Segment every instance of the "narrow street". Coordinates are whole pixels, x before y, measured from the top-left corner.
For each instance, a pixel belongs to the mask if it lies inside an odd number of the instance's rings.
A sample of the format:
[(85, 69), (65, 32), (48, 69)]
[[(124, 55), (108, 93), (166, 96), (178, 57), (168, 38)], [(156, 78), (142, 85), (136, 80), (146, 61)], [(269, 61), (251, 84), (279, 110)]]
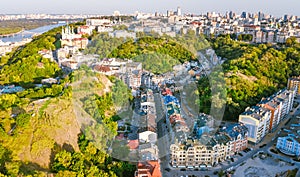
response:
[(169, 168), (169, 163), (170, 159), (169, 157), (170, 151), (169, 149), (170, 145), (170, 141), (171, 137), (170, 137), (168, 129), (168, 125), (164, 122), (166, 122), (166, 117), (164, 107), (162, 100), (162, 99), (159, 93), (155, 93), (154, 95), (154, 99), (156, 108), (157, 118), (157, 127), (158, 139), (157, 143), (159, 150), (159, 152), (160, 166), (163, 177), (168, 176), (165, 169), (168, 168)]

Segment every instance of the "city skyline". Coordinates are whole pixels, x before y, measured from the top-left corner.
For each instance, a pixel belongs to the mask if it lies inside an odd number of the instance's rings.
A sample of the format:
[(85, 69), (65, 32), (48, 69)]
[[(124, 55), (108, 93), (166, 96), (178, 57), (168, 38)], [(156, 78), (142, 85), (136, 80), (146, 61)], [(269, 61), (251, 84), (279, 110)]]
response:
[(107, 2), (92, 0), (85, 1), (77, 0), (70, 1), (68, 0), (60, 1), (56, 0), (48, 1), (40, 1), (30, 0), (26, 1), (18, 0), (3, 1), (0, 10), (1, 14), (27, 14), (36, 13), (59, 14), (97, 14), (110, 15), (117, 10), (122, 14), (130, 14), (136, 11), (148, 13), (152, 13), (157, 12), (165, 14), (167, 10), (176, 10), (177, 6), (180, 6), (183, 14), (185, 13), (200, 14), (208, 12), (224, 13), (227, 11), (233, 11), (239, 14), (244, 11), (252, 13), (255, 13), (259, 11), (272, 15), (276, 17), (281, 17), (286, 14), (291, 15), (300, 15), (299, 11), (295, 7), (300, 6), (300, 1), (296, 2), (292, 0), (286, 0), (284, 4), (279, 0), (266, 0), (262, 2), (258, 0), (248, 1), (243, 1), (231, 0), (225, 4), (221, 0), (207, 1), (202, 0), (196, 1), (190, 1), (175, 0), (171, 3), (167, 0), (160, 1), (156, 0), (142, 2), (144, 1), (133, 0), (129, 1), (114, 0)]

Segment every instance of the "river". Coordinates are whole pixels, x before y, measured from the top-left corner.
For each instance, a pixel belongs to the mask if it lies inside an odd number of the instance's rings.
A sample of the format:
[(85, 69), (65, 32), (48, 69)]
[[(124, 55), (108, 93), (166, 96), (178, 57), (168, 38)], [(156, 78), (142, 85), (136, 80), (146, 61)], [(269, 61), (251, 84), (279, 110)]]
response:
[(29, 39), (33, 37), (33, 35), (36, 35), (41, 34), (50, 30), (57, 27), (65, 25), (65, 23), (60, 23), (56, 24), (50, 25), (40, 27), (30, 30), (25, 30), (24, 32), (17, 34), (13, 36), (5, 37), (0, 38), (0, 41), (7, 42), (19, 42), (23, 40), (24, 39)]

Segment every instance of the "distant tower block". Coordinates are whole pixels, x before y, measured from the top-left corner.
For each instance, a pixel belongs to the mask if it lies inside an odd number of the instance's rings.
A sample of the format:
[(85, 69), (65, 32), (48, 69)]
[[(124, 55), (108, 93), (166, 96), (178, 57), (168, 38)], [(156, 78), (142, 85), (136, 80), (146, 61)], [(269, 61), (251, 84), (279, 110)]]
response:
[(181, 16), (181, 8), (179, 7), (177, 7), (177, 15), (180, 16)]
[(114, 10), (113, 16), (120, 16), (120, 11), (116, 10), (115, 12)]

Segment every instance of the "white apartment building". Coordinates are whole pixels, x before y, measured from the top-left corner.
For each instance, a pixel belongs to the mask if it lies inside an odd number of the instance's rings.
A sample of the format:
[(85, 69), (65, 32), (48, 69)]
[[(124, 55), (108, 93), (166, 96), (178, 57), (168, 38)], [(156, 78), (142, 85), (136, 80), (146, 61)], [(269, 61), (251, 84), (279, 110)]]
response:
[(271, 116), (271, 111), (265, 108), (256, 106), (254, 106), (250, 108), (248, 107), (239, 117), (239, 122), (244, 124), (248, 129), (248, 140), (251, 142), (256, 143), (260, 142), (269, 131), (269, 128)]

